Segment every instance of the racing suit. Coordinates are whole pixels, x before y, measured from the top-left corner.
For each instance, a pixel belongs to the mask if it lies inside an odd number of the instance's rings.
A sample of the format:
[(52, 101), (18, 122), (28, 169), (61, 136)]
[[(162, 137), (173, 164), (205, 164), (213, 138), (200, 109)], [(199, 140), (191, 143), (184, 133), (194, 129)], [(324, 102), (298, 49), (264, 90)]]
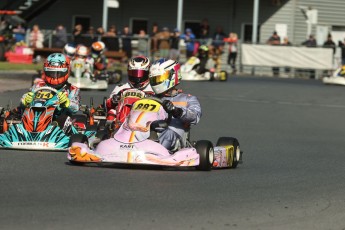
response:
[(171, 96), (165, 96), (160, 99), (164, 100), (168, 100), (172, 102), (174, 106), (182, 109), (182, 113), (179, 118), (174, 117), (173, 116), (168, 128), (163, 131), (159, 136), (159, 140), (162, 145), (170, 151), (172, 152), (176, 151), (182, 147), (184, 147), (186, 142), (187, 136), (191, 125), (197, 124), (200, 120), (202, 114), (201, 109), (200, 103), (196, 96), (188, 94), (182, 93), (182, 91), (178, 91), (177, 93)]
[[(122, 92), (128, 89), (130, 89), (132, 88), (130, 84), (128, 83), (125, 84), (116, 86), (113, 90), (106, 102), (107, 110), (108, 111), (107, 116), (107, 120), (114, 120), (116, 116), (116, 107), (118, 103), (117, 101), (121, 95)], [(145, 88), (141, 89), (140, 90), (144, 92), (148, 95), (153, 95), (154, 93), (152, 89), (150, 84), (148, 84)]]
[(93, 58), (94, 62), (93, 64), (94, 74), (96, 77), (97, 79), (97, 76), (101, 74), (101, 73), (107, 69), (108, 62), (108, 58), (107, 60), (106, 56), (102, 55), (100, 56), (96, 57), (98, 58)]
[(106, 69), (107, 68), (108, 60), (106, 57), (107, 56), (102, 55), (100, 56), (96, 57), (98, 58), (93, 58), (94, 62), (94, 69), (100, 71), (102, 71)]

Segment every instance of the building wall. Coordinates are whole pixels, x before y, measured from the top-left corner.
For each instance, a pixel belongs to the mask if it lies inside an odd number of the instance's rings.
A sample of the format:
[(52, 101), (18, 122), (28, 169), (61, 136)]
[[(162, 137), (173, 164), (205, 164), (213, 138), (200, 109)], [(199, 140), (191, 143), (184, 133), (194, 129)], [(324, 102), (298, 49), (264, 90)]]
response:
[[(326, 26), (331, 30), (332, 26), (345, 26), (344, 0), (259, 0), (259, 23), (260, 25), (259, 42), (264, 43), (275, 29), (275, 24), (287, 24), (288, 28), (288, 36), (294, 44), (299, 44), (306, 39), (307, 26), (305, 19), (298, 6), (311, 6), (319, 10), (319, 17), (318, 24)], [(206, 17), (209, 21), (211, 30), (211, 34), (213, 34), (217, 26), (222, 26), (225, 33), (232, 32), (238, 33), (241, 39), (243, 38), (244, 24), (253, 24), (253, 4), (254, 0), (200, 0), (196, 1), (192, 0), (184, 0), (183, 13), (183, 21), (200, 21)], [(158, 23), (161, 28), (165, 26), (171, 29), (176, 28), (177, 18), (177, 1), (172, 1), (150, 0), (146, 1), (132, 0), (119, 0), (120, 4), (120, 8), (116, 9), (110, 8), (108, 11), (108, 25), (116, 25), (119, 31), (124, 25), (129, 25), (132, 18), (148, 19), (148, 29), (150, 30), (154, 22)], [(30, 22), (29, 27), (37, 23), (44, 29), (54, 29), (56, 25), (61, 23), (66, 26), (68, 32), (71, 32), (73, 28), (73, 15), (90, 16), (92, 26), (97, 27), (102, 25), (103, 0), (94, 1), (76, 0), (59, 0), (46, 11)], [(315, 34), (317, 26), (313, 26), (313, 33)], [(281, 4), (272, 4), (276, 2)]]
[[(326, 0), (328, 1), (320, 0), (289, 0), (284, 3), (281, 8), (269, 16), (269, 17), (266, 21), (262, 21), (262, 25), (260, 34), (262, 38), (261, 42), (263, 43), (272, 33), (274, 29), (276, 24), (283, 23), (288, 25), (288, 36), (291, 42), (296, 45), (300, 45), (309, 35), (307, 34), (308, 28), (306, 21), (306, 19), (301, 11), (301, 7), (311, 7), (318, 10), (318, 20), (317, 25), (313, 25), (311, 32), (314, 35), (319, 39), (318, 43), (321, 45), (326, 38), (325, 35), (318, 38), (317, 30), (317, 26), (323, 26), (327, 27), (329, 32), (335, 31), (335, 25), (338, 29), (342, 27), (345, 31), (345, 16), (344, 11), (345, 9), (344, 0)], [(265, 13), (263, 14), (270, 15)]]

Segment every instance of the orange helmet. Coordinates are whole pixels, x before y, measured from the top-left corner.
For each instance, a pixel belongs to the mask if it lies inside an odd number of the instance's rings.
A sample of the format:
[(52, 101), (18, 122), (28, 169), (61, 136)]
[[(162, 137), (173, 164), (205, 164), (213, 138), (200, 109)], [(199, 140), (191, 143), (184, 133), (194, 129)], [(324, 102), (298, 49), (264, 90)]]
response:
[(91, 55), (93, 58), (97, 58), (104, 52), (105, 48), (105, 44), (101, 41), (97, 41), (93, 43), (92, 42), (91, 49)]
[(61, 53), (54, 53), (49, 55), (44, 63), (43, 76), (43, 78), (46, 84), (52, 87), (57, 88), (61, 88), (67, 81), (69, 76), (70, 66), (69, 59), (67, 59), (65, 55)]

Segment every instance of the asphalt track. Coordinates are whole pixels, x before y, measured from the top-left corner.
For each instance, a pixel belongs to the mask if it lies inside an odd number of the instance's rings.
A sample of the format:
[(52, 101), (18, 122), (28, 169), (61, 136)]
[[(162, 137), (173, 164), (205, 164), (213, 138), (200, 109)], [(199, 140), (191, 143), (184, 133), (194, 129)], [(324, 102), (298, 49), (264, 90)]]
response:
[[(182, 88), (199, 97), (203, 110), (203, 116), (200, 123), (192, 131), (192, 140), (208, 139), (215, 143), (219, 136), (234, 136), (238, 139), (244, 152), (243, 159), (244, 163), (234, 170), (214, 170), (210, 172), (187, 170), (114, 167), (82, 167), (69, 165), (64, 152), (0, 151), (0, 229), (117, 229), (164, 230), (189, 229), (193, 230), (214, 229), (312, 229), (332, 229), (336, 230), (345, 229), (345, 164), (345, 88), (340, 86), (325, 86), (320, 81), (303, 79), (281, 79), (258, 77), (235, 77), (226, 82), (182, 82)], [(16, 102), (25, 90), (18, 90), (0, 94), (0, 105), (6, 104), (11, 98)], [(82, 91), (82, 102), (88, 104), (91, 95), (99, 102), (109, 92)]]

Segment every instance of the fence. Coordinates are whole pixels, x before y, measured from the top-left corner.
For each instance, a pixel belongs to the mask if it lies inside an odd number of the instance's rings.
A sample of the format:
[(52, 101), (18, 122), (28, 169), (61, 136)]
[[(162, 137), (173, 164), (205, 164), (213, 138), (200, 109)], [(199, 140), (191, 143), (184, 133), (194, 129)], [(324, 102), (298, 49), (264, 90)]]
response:
[[(325, 74), (329, 75), (340, 63), (339, 51), (333, 56), (332, 49), (319, 47), (313, 48), (308, 48), (299, 46), (278, 46), (247, 44), (242, 44), (240, 40), (236, 64), (239, 74), (246, 74), (265, 75), (272, 76), (279, 71), (279, 76), (290, 77), (299, 77), (318, 78)], [(82, 35), (79, 42), (91, 47), (92, 41), (100, 40), (105, 43), (108, 51), (106, 56), (116, 58), (121, 58), (126, 54), (120, 51), (123, 49), (123, 40), (127, 38), (122, 36), (112, 37)], [(132, 55), (142, 54), (154, 59), (159, 58), (159, 50), (155, 53), (151, 53), (151, 39), (149, 36), (141, 37), (135, 35), (130, 37), (133, 52)], [(227, 63), (228, 51), (228, 44), (224, 43), (223, 50), (220, 57), (221, 69), (230, 72), (230, 67)], [(54, 50), (55, 35), (49, 30), (44, 30), (45, 39), (44, 44), (47, 48)], [(186, 61), (186, 45), (181, 41), (179, 48), (180, 54), (179, 61), (182, 63)], [(200, 44), (210, 45), (214, 42), (212, 39), (196, 40)], [(72, 34), (67, 34), (67, 42), (73, 42)]]

